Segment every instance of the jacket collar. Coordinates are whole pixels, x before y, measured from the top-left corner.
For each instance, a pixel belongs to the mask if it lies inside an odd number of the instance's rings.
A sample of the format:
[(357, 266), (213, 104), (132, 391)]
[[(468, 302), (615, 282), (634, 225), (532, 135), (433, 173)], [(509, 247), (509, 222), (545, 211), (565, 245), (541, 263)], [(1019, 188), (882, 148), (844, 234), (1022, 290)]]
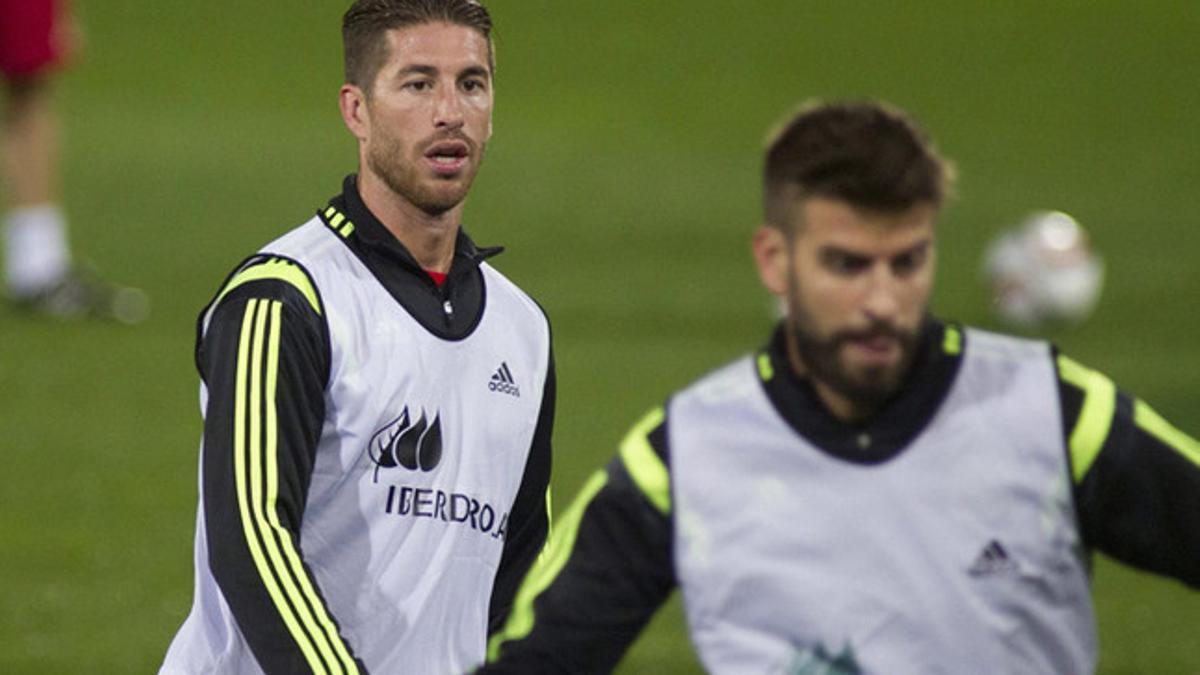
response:
[[(344, 179), (340, 205), (335, 202), (334, 207), (340, 206), (355, 226), (353, 235), (362, 246), (373, 249), (414, 272), (425, 273), (411, 253), (378, 219), (364, 203), (357, 188), (357, 174), (350, 174)], [(501, 246), (482, 248), (478, 247), (460, 225), (456, 236), (454, 256), (449, 276), (458, 276), (458, 268), (475, 268), (483, 261), (500, 253), (504, 250)]]
[(913, 364), (896, 394), (872, 417), (859, 423), (846, 423), (834, 417), (818, 396), (809, 379), (795, 374), (788, 360), (783, 325), (777, 325), (770, 342), (758, 355), (760, 380), (773, 405), (788, 424), (809, 442), (829, 454), (851, 462), (867, 464), (881, 463), (898, 455), (924, 430), (940, 407), (956, 377), (961, 362), (964, 334), (960, 328), (930, 318), (922, 330)]
[(357, 176), (351, 175), (344, 180), (342, 193), (334, 197), (318, 214), (322, 222), (363, 264), (378, 282), (406, 312), (432, 334), (446, 340), (461, 340), (470, 335), (483, 317), (487, 300), (487, 289), (481, 262), (503, 250), (499, 247), (479, 249), (460, 227), (456, 236), (454, 253), (446, 280), (439, 285), (422, 269), (411, 253), (376, 217), (364, 204), (357, 190)]

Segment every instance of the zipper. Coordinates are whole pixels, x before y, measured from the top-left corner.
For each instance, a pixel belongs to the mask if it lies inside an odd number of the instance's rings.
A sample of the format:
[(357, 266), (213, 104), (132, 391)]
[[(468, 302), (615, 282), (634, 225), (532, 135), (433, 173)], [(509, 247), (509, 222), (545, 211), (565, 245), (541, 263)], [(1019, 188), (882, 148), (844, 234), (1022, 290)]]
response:
[[(446, 328), (450, 328), (454, 315), (454, 308), (452, 303), (448, 296), (452, 283), (456, 282), (456, 277), (461, 276), (465, 273), (452, 263), (445, 280), (441, 286), (434, 285), (442, 300), (442, 306), (444, 319)], [(482, 259), (477, 259), (471, 261), (476, 267)], [(433, 283), (431, 278), (429, 283)]]
[(454, 314), (454, 308), (452, 303), (448, 296), (448, 293), (451, 282), (450, 276), (448, 275), (440, 287), (434, 284), (436, 291), (442, 299), (442, 304), (444, 324), (447, 329), (451, 327)]

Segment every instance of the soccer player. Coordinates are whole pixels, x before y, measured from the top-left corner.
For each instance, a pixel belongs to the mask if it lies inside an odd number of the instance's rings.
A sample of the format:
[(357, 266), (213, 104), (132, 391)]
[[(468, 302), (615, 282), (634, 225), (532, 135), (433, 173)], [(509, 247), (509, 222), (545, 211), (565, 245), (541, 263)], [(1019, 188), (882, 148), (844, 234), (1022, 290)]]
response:
[(548, 529), (548, 487), (555, 384), (549, 325), (539, 306), (487, 262), (501, 249), (478, 247), (461, 227), (464, 202), (491, 134), (494, 66), (489, 12), (474, 0), (357, 0), (343, 16), (346, 80), (338, 97), (344, 122), (359, 143), (359, 170), (315, 217), (267, 245), (235, 269), (200, 318), (196, 359), (202, 379), (203, 432), (193, 608), (167, 653), (163, 673), (460, 673), (483, 662), (487, 635), (506, 614), (516, 586), (541, 549)]
[(60, 130), (52, 89), (54, 71), (75, 48), (77, 40), (65, 0), (0, 0), (0, 72), (5, 82), (2, 129), (3, 191), (9, 205), (3, 223), (5, 262), (5, 292), (20, 309), (61, 318), (100, 317), (133, 323), (145, 318), (148, 307), (144, 292), (107, 283), (88, 271), (72, 265), (68, 242), (66, 219), (60, 204), (58, 163)]
[(1106, 377), (1043, 344), (941, 322), (927, 313), (935, 266), (936, 219), (950, 179), (947, 165), (906, 114), (873, 101), (812, 104), (787, 121), (769, 147), (765, 164), (765, 223), (752, 238), (760, 280), (787, 311), (767, 345), (677, 392), (633, 427), (612, 462), (588, 481), (520, 589), (505, 628), (490, 642), (488, 673), (594, 673), (610, 671), (652, 614), (676, 587), (681, 589), (691, 636), (706, 669), (715, 673), (1010, 673), (1058, 675), (1093, 672), (1097, 655), (1089, 582), (1089, 554), (1096, 549), (1139, 568), (1200, 586), (1200, 445)]

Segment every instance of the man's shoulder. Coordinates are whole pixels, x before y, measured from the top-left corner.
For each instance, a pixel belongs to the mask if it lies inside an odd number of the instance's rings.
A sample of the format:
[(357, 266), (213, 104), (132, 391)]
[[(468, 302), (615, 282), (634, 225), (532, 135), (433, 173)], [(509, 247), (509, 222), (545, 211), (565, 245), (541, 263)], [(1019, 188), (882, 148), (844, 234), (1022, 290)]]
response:
[(540, 316), (548, 322), (548, 316), (544, 308), (527, 292), (488, 262), (481, 262), (479, 268), (485, 279), (489, 294), (500, 293), (510, 298), (515, 305), (536, 315)]
[(318, 214), (265, 244), (241, 266), (259, 264), (264, 260), (284, 260), (300, 270), (305, 278), (317, 289), (337, 285), (337, 278), (346, 271), (348, 265), (353, 266), (357, 258), (345, 243), (337, 230), (325, 219)]
[(216, 293), (200, 315), (203, 322), (223, 302), (251, 296), (260, 299), (284, 301), (299, 308), (307, 307), (320, 316), (324, 312), (317, 279), (312, 270), (315, 264), (319, 266), (322, 258), (328, 256), (329, 243), (338, 244), (335, 238), (329, 235), (323, 222), (319, 217), (313, 217), (266, 244), (234, 266), (220, 284)]
[(279, 236), (262, 247), (258, 253), (279, 255), (298, 260), (305, 259), (317, 260), (344, 247), (337, 239), (332, 230), (319, 215), (315, 215), (310, 219)]
[(756, 374), (753, 354), (745, 354), (710, 371), (675, 393), (673, 399), (694, 401), (706, 405), (725, 405), (733, 401), (743, 399), (760, 389), (759, 380)]
[(1016, 361), (1046, 358), (1051, 352), (1051, 345), (1043, 340), (996, 332), (974, 327), (964, 327), (965, 341), (965, 351), (970, 357), (991, 360)]

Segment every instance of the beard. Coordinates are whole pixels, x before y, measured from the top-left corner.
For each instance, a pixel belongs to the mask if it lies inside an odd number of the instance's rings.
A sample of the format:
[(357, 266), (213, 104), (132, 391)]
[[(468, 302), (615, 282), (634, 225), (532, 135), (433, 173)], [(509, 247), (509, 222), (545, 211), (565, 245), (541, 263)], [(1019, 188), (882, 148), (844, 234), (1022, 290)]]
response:
[[(484, 145), (478, 145), (464, 135), (454, 133), (439, 135), (408, 148), (395, 136), (387, 135), (377, 138), (377, 142), (373, 143), (367, 155), (367, 165), (395, 193), (422, 211), (432, 216), (438, 216), (459, 205), (464, 201), (482, 162)], [(458, 175), (449, 177), (423, 175), (426, 168), (420, 163), (424, 153), (409, 158), (409, 152), (414, 152), (438, 142), (451, 139), (463, 141), (470, 149), (470, 159)]]
[[(862, 410), (875, 410), (893, 396), (902, 384), (915, 358), (919, 335), (927, 318), (922, 318), (922, 325), (911, 331), (904, 330), (887, 321), (876, 321), (862, 329), (836, 331), (829, 335), (821, 334), (811, 313), (802, 306), (794, 273), (789, 283), (788, 304), (788, 315), (785, 320), (786, 336), (792, 343), (811, 379), (824, 385)], [(842, 360), (843, 349), (850, 341), (886, 336), (895, 339), (900, 349), (900, 357), (893, 364), (862, 367), (853, 367)]]

